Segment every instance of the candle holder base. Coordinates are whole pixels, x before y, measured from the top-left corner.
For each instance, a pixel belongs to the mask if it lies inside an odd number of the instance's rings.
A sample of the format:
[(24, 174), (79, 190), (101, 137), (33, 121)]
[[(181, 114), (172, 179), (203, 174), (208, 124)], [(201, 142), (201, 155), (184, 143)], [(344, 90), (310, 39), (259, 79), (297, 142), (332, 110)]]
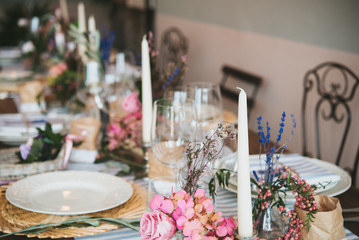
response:
[(254, 236), (246, 237), (238, 237), (239, 240), (254, 240), (258, 239), (257, 236), (258, 235), (252, 235)]
[(235, 239), (242, 240), (254, 240), (258, 239), (257, 233), (253, 230), (253, 235), (248, 237), (238, 237), (240, 236), (236, 235), (237, 238)]
[(144, 158), (146, 167), (146, 171), (148, 174), (149, 165), (149, 161), (148, 150), (151, 146), (151, 143), (142, 143), (142, 149), (144, 154)]

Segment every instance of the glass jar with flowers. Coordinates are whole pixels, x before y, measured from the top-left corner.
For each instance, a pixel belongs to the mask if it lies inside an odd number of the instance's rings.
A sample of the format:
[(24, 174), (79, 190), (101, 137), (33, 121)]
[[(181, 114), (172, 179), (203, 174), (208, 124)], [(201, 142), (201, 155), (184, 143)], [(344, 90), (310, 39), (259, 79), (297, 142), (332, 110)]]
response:
[[(311, 186), (299, 178), (293, 170), (286, 166), (280, 168), (278, 162), (281, 155), (286, 148), (288, 143), (294, 135), (296, 124), (294, 115), (291, 115), (292, 121), (292, 131), (288, 141), (281, 145), (279, 144), (284, 130), (286, 115), (284, 111), (279, 126), (279, 131), (274, 145), (270, 140), (271, 136), (271, 128), (267, 122), (264, 129), (261, 116), (257, 118), (259, 141), (261, 147), (265, 153), (265, 171), (261, 174), (253, 171), (254, 178), (250, 179), (256, 187), (258, 192), (258, 196), (255, 200), (253, 210), (254, 225), (258, 238), (271, 239), (279, 239), (293, 237), (293, 239), (298, 239), (300, 235), (300, 228), (304, 225), (306, 229), (310, 229), (310, 224), (316, 211), (316, 204), (313, 197), (316, 186)], [(289, 190), (296, 195), (296, 201), (295, 205), (300, 207), (309, 211), (305, 223), (298, 219), (295, 212), (292, 210), (288, 212), (283, 199)]]

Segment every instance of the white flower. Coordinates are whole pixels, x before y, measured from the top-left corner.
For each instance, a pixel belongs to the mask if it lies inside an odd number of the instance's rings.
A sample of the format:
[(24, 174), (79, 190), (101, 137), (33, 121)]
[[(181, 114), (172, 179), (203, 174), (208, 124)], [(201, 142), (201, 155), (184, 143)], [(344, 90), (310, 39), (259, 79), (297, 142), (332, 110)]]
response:
[(33, 142), (33, 138), (29, 138), (26, 143), (27, 144), (25, 145), (32, 146)]
[(17, 23), (18, 26), (20, 27), (24, 27), (28, 25), (28, 20), (24, 18), (20, 18)]
[(22, 53), (25, 54), (33, 52), (35, 49), (34, 44), (30, 41), (25, 42), (22, 46)]

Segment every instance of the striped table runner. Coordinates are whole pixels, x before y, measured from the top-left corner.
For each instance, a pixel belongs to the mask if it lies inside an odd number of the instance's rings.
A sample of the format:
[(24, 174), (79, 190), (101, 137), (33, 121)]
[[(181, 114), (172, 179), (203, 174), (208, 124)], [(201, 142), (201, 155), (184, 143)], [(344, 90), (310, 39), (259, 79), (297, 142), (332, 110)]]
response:
[[(215, 205), (215, 209), (218, 211), (222, 211), (223, 216), (228, 217), (233, 215), (236, 219), (237, 213), (237, 199), (236, 194), (223, 189), (218, 191)], [(139, 233), (133, 230), (126, 228), (120, 228), (120, 229), (113, 231), (105, 233), (92, 236), (80, 237), (74, 239), (79, 240), (94, 240), (92, 239), (101, 240), (117, 240), (121, 239), (132, 240), (137, 240), (141, 239)], [(358, 237), (347, 229), (345, 229), (346, 235), (348, 240), (359, 239)], [(142, 180), (141, 183), (145, 185), (148, 183)], [(137, 180), (136, 183), (140, 183)]]
[[(337, 182), (341, 179), (339, 175), (326, 169), (321, 166), (317, 165), (316, 162), (309, 158), (302, 156), (298, 154), (285, 154), (279, 158), (280, 164), (286, 165), (290, 167), (300, 174), (301, 178), (306, 180), (311, 185), (320, 183), (331, 182)], [(265, 166), (264, 161), (265, 155), (262, 155), (262, 161), (258, 161), (259, 157), (258, 155), (250, 155), (250, 169), (259, 172), (263, 171)]]

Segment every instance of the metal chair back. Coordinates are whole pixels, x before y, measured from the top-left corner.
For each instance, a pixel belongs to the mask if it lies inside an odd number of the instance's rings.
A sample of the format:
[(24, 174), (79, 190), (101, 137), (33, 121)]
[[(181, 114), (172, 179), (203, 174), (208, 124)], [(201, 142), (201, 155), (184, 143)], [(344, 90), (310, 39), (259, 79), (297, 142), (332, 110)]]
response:
[[(335, 164), (339, 166), (342, 156), (345, 145), (346, 146), (348, 134), (352, 125), (352, 110), (349, 104), (353, 99), (359, 84), (359, 77), (355, 74), (347, 67), (341, 64), (333, 62), (325, 62), (308, 71), (304, 77), (304, 93), (302, 103), (302, 119), (303, 155), (308, 156), (313, 156), (308, 149), (308, 128), (309, 123), (308, 118), (314, 116), (314, 140), (316, 155), (314, 156), (320, 159), (322, 156), (320, 140), (320, 126), (319, 121), (332, 121), (337, 124), (342, 124), (344, 129), (342, 135), (337, 137), (340, 139), (340, 143), (338, 151), (336, 155)], [(349, 170), (354, 184), (356, 179), (356, 174), (359, 158), (359, 145), (357, 141), (357, 152), (354, 161), (353, 168)], [(308, 99), (310, 93), (317, 94), (317, 99), (313, 102), (309, 102)], [(309, 113), (310, 106), (313, 107), (314, 112)], [(328, 110), (325, 106), (329, 106), (329, 113)]]
[[(255, 99), (258, 92), (259, 88), (262, 83), (262, 78), (253, 74), (247, 72), (227, 65), (222, 66), (222, 71), (223, 77), (220, 86), (222, 97), (225, 97), (231, 100), (231, 101), (238, 102), (238, 96), (239, 90), (235, 87), (240, 86), (245, 90), (247, 94), (248, 116), (250, 116), (250, 113), (253, 108), (255, 104)], [(229, 79), (235, 80), (230, 83)]]

